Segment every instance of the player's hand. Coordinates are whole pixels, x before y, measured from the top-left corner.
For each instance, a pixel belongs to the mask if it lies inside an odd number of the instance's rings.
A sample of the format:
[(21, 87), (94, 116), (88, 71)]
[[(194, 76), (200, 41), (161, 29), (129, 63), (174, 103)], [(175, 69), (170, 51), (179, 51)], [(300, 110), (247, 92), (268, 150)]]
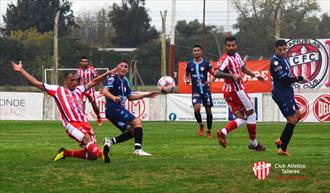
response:
[(234, 80), (237, 81), (242, 78), (240, 77), (242, 76), (234, 74), (232, 75)]
[(266, 81), (265, 78), (259, 75), (255, 75), (255, 76), (259, 81), (264, 82)]
[(19, 60), (19, 64), (17, 64), (13, 62), (11, 62), (13, 70), (17, 72), (21, 72), (23, 68), (22, 66), (22, 62), (20, 61)]
[(117, 74), (121, 69), (121, 67), (117, 66), (116, 67), (108, 71), (109, 74)]
[(119, 103), (121, 101), (119, 96), (115, 96), (113, 99), (113, 101)]

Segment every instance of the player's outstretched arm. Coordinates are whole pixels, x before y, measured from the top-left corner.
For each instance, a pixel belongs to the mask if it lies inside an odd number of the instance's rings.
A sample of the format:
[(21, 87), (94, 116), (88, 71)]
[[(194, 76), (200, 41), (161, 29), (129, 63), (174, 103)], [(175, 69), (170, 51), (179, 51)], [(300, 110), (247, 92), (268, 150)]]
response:
[(253, 73), (251, 70), (246, 67), (246, 66), (245, 64), (242, 68), (242, 72), (246, 74), (252, 76), (250, 77), (254, 77), (263, 82), (266, 80), (261, 76), (258, 74)]
[(150, 92), (143, 94), (133, 94), (127, 97), (129, 101), (137, 100), (145, 98), (154, 98), (160, 93), (158, 92), (152, 91), (154, 92)]
[(19, 64), (17, 64), (13, 62), (11, 62), (13, 70), (19, 73), (27, 80), (33, 85), (43, 91), (45, 90), (43, 86), (43, 83), (39, 81), (34, 77), (30, 74), (24, 70), (23, 66), (21, 61), (19, 61)]
[(238, 75), (233, 75), (229, 73), (226, 73), (222, 71), (219, 69), (215, 69), (214, 72), (214, 77), (217, 78), (232, 78), (236, 81), (240, 79), (241, 77)]
[(98, 76), (91, 81), (84, 86), (86, 86), (86, 90), (87, 90), (97, 85), (109, 75), (111, 74), (115, 74), (120, 68), (121, 67), (116, 67)]

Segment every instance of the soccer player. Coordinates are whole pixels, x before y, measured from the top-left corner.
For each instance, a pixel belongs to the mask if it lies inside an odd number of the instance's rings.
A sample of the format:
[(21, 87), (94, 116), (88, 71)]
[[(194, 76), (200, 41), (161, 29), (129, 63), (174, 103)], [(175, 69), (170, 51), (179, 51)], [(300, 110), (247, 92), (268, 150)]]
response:
[(227, 144), (226, 140), (226, 136), (235, 129), (246, 123), (249, 135), (250, 141), (248, 148), (258, 151), (264, 151), (265, 147), (260, 143), (257, 142), (256, 135), (256, 114), (254, 110), (253, 105), (250, 98), (245, 91), (245, 88), (242, 79), (241, 74), (242, 72), (255, 78), (261, 81), (264, 81), (264, 78), (250, 71), (246, 66), (239, 54), (236, 52), (237, 48), (237, 41), (234, 37), (230, 36), (225, 39), (225, 46), (226, 52), (219, 60), (217, 65), (218, 65), (214, 72), (214, 77), (219, 78), (224, 78), (225, 82), (223, 88), (224, 98), (231, 109), (232, 113), (235, 115), (236, 119), (229, 122), (225, 127), (217, 131), (217, 135), (220, 145), (226, 148)]
[[(79, 83), (80, 85), (84, 85), (86, 84), (98, 76), (98, 72), (97, 71), (93, 66), (89, 65), (89, 62), (87, 57), (86, 56), (82, 56), (80, 62), (80, 66), (77, 70), (77, 72), (76, 72), (79, 77)], [(85, 110), (86, 101), (88, 97), (88, 100), (91, 104), (94, 111), (97, 117), (97, 121), (98, 125), (102, 125), (103, 121), (100, 115), (100, 111), (96, 103), (95, 90), (94, 86), (93, 88), (92, 88), (84, 93), (83, 100), (84, 108)]]
[(213, 104), (210, 89), (210, 84), (213, 82), (207, 80), (208, 76), (208, 72), (213, 74), (212, 65), (207, 61), (202, 58), (203, 51), (201, 45), (194, 45), (192, 50), (194, 59), (187, 63), (185, 77), (185, 81), (188, 85), (192, 84), (192, 103), (194, 110), (195, 119), (199, 125), (199, 135), (202, 136), (204, 135), (204, 126), (201, 115), (200, 110), (201, 112), (201, 102), (205, 108), (207, 120), (207, 137), (210, 139), (212, 136), (211, 132), (213, 115), (212, 117), (211, 107), (213, 107)]
[(278, 154), (288, 156), (288, 152), (287, 147), (293, 134), (293, 130), (295, 126), (301, 118), (301, 113), (297, 104), (294, 97), (294, 92), (292, 84), (296, 82), (306, 83), (308, 80), (301, 76), (296, 77), (292, 72), (290, 65), (286, 56), (286, 51), (287, 45), (285, 40), (277, 40), (275, 43), (275, 53), (272, 58), (270, 67), (270, 71), (272, 78), (272, 97), (280, 109), (280, 110), (283, 115), (287, 120), (286, 126), (284, 128), (280, 138), (275, 140), (275, 144), (278, 149)]
[(93, 130), (89, 124), (83, 108), (82, 97), (85, 92), (96, 85), (109, 75), (115, 73), (119, 69), (118, 67), (103, 74), (94, 79), (90, 82), (84, 85), (78, 85), (78, 76), (73, 72), (66, 73), (64, 78), (64, 87), (56, 85), (51, 85), (41, 82), (24, 70), (24, 69), (20, 60), (19, 64), (12, 62), (12, 66), (13, 70), (19, 73), (33, 85), (53, 97), (61, 116), (67, 135), (76, 141), (83, 149), (79, 150), (67, 150), (62, 147), (53, 159), (55, 161), (69, 157), (77, 157), (77, 158), (93, 160), (99, 158), (103, 159), (106, 163), (110, 162), (109, 149), (106, 145), (102, 150), (97, 145), (95, 136)]
[(152, 155), (146, 152), (142, 149), (142, 142), (143, 136), (142, 121), (134, 116), (129, 111), (125, 109), (125, 103), (126, 99), (131, 100), (129, 101), (142, 99), (146, 97), (153, 98), (158, 94), (155, 92), (151, 92), (144, 94), (133, 94), (130, 87), (128, 82), (125, 78), (125, 76), (128, 72), (128, 62), (125, 60), (116, 65), (120, 68), (117, 75), (112, 75), (108, 76), (104, 85), (103, 94), (106, 98), (106, 118), (118, 128), (122, 133), (118, 136), (111, 139), (107, 138), (104, 139), (104, 144), (110, 148), (112, 147), (112, 145), (126, 141), (134, 137), (135, 139), (135, 149), (133, 154), (139, 156), (150, 156)]

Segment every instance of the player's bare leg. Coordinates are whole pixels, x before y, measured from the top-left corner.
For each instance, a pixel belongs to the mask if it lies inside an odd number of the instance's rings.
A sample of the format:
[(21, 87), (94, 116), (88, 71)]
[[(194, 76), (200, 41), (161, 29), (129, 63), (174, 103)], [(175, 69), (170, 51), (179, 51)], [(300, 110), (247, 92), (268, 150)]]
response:
[(213, 117), (211, 109), (211, 107), (205, 107), (205, 109), (207, 117), (207, 126), (208, 130), (207, 131), (207, 135), (208, 139), (211, 139), (212, 137), (212, 131), (211, 133), (212, 125)]
[(196, 120), (199, 125), (199, 136), (203, 136), (204, 134), (204, 125), (202, 121), (201, 114), (200, 115), (201, 105), (199, 104), (195, 104), (194, 106), (193, 104), (194, 111), (194, 115)]

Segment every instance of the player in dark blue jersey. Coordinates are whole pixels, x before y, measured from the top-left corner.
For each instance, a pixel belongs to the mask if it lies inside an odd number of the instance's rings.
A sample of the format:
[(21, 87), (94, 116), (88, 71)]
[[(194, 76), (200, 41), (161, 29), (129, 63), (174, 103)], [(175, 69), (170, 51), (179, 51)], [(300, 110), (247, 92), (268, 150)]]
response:
[(301, 76), (297, 77), (292, 73), (290, 65), (286, 56), (286, 50), (287, 46), (285, 40), (277, 40), (275, 43), (275, 53), (272, 58), (270, 67), (270, 71), (272, 78), (272, 97), (278, 106), (281, 111), (283, 115), (287, 120), (286, 126), (285, 127), (280, 138), (275, 141), (275, 145), (277, 146), (279, 155), (288, 155), (287, 145), (288, 145), (293, 133), (293, 130), (295, 126), (301, 118), (301, 114), (298, 106), (295, 100), (294, 96), (294, 92), (292, 84), (296, 82), (306, 83), (308, 81)]
[(104, 144), (110, 147), (114, 144), (123, 142), (135, 137), (135, 149), (133, 153), (138, 156), (150, 156), (150, 154), (142, 150), (142, 140), (143, 136), (142, 125), (142, 121), (134, 116), (129, 111), (125, 109), (125, 103), (126, 99), (131, 100), (129, 101), (142, 99), (146, 97), (151, 98), (155, 97), (157, 95), (156, 92), (151, 92), (143, 94), (133, 94), (131, 90), (130, 86), (125, 76), (128, 72), (128, 61), (122, 61), (117, 65), (120, 69), (118, 75), (112, 75), (107, 78), (104, 87), (103, 94), (106, 98), (106, 118), (118, 128), (121, 130), (122, 134), (118, 136), (111, 139), (107, 138), (104, 139)]
[(201, 112), (201, 102), (205, 108), (207, 119), (207, 129), (208, 127), (207, 136), (210, 139), (212, 136), (211, 132), (213, 115), (212, 117), (211, 107), (213, 107), (213, 104), (210, 89), (210, 85), (213, 81), (207, 81), (208, 73), (209, 72), (213, 74), (211, 64), (207, 61), (202, 58), (202, 47), (199, 45), (194, 45), (192, 51), (193, 51), (194, 59), (188, 62), (186, 68), (185, 79), (186, 83), (192, 85), (192, 102), (194, 110), (194, 114), (197, 121), (200, 126), (199, 136), (204, 136), (204, 126), (201, 115), (200, 110)]

